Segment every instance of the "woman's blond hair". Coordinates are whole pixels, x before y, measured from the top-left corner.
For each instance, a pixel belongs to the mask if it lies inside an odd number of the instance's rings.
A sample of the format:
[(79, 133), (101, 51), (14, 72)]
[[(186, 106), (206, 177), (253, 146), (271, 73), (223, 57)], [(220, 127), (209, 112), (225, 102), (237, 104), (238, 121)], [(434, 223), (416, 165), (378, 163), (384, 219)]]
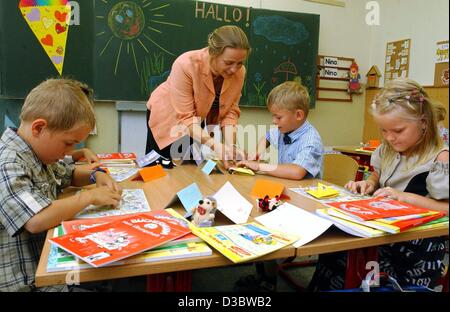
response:
[(86, 85), (80, 82), (74, 80), (61, 78), (59, 79), (49, 79), (36, 86), (26, 97), (20, 116), (21, 122), (31, 122), (40, 118), (47, 120), (49, 130), (62, 131), (71, 129), (76, 125), (84, 124), (92, 129), (95, 127), (95, 114), (93, 108), (92, 90)]
[(247, 55), (250, 53), (251, 49), (248, 39), (246, 35), (242, 29), (237, 26), (231, 25), (227, 25), (218, 28), (213, 31), (208, 37), (208, 49), (209, 53), (212, 57), (216, 57), (222, 54), (224, 50), (228, 47), (236, 49), (242, 49), (247, 50)]
[[(423, 135), (421, 139), (415, 147), (412, 154), (407, 156), (418, 155), (417, 165), (425, 163), (435, 156), (443, 148), (443, 142), (437, 132), (437, 125), (434, 110), (434, 105), (427, 93), (417, 82), (409, 79), (398, 79), (390, 82), (385, 86), (375, 98), (370, 109), (371, 114), (375, 117), (395, 111), (402, 118), (419, 122), (423, 121), (426, 125), (423, 131)], [(391, 165), (397, 153), (383, 138), (383, 149), (381, 152), (383, 156), (381, 164), (382, 168)]]
[(268, 96), (267, 101), (267, 105), (269, 109), (274, 106), (289, 110), (289, 111), (302, 110), (305, 115), (305, 119), (308, 115), (309, 111), (310, 97), (307, 88), (298, 82), (292, 81), (287, 81), (272, 89)]

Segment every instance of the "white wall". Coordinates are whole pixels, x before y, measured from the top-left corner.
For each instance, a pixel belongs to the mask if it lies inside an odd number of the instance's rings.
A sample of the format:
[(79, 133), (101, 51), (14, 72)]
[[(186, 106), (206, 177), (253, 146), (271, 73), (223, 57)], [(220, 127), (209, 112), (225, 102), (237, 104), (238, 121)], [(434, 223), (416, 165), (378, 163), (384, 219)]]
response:
[(371, 43), (371, 49), (372, 53), (371, 62), (377, 65), (383, 74), (382, 83), (384, 80), (384, 76), (386, 45), (389, 42), (405, 39), (411, 39), (411, 43), (409, 73), (409, 78), (414, 80), (423, 85), (431, 86), (434, 82), (435, 55), (437, 42), (449, 39), (449, 0), (379, 0), (380, 8), (380, 26), (373, 27), (374, 31), (373, 39)]

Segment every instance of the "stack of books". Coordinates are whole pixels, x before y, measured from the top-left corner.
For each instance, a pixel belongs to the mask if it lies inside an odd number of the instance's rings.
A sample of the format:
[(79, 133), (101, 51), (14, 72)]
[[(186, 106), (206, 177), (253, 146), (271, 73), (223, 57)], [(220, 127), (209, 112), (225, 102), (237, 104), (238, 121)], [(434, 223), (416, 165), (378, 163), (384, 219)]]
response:
[(394, 234), (423, 227), (438, 227), (448, 225), (448, 218), (444, 213), (430, 210), (425, 208), (394, 200), (380, 197), (356, 201), (334, 202), (326, 204), (331, 208), (319, 209), (316, 212), (318, 215), (331, 221), (340, 229), (352, 235), (363, 237), (374, 237), (389, 234)]
[(111, 217), (70, 221), (64, 222), (56, 236), (50, 239), (53, 251), (50, 255), (48, 265), (48, 271), (55, 271), (61, 269), (70, 269), (91, 266), (97, 267), (110, 265), (135, 263), (204, 255), (209, 255), (213, 252), (196, 236), (192, 234), (184, 220), (174, 211), (159, 210), (154, 212), (133, 214), (119, 217)]
[[(102, 154), (97, 154), (97, 156), (101, 164), (106, 167), (135, 167), (136, 165), (136, 154), (134, 153), (100, 153)], [(86, 164), (86, 159), (82, 158), (75, 164)]]

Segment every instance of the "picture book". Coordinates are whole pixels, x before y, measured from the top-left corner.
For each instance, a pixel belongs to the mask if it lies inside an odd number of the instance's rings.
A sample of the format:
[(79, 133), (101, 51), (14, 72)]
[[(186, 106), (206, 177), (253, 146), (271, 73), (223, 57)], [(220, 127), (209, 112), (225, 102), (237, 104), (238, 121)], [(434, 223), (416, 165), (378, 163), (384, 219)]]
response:
[(386, 232), (379, 230), (360, 224), (333, 216), (328, 213), (328, 208), (318, 209), (317, 208), (316, 212), (319, 216), (329, 220), (337, 227), (348, 234), (360, 237), (375, 237), (384, 235), (388, 234)]
[(369, 199), (349, 202), (339, 202), (329, 203), (327, 204), (338, 209), (342, 212), (360, 220), (370, 220), (416, 214), (429, 212), (431, 210), (428, 209), (402, 202), (386, 198), (378, 197)]
[(276, 209), (270, 212), (255, 218), (255, 220), (267, 227), (273, 229), (299, 236), (299, 239), (293, 244), (297, 248), (313, 240), (325, 232), (333, 223), (305, 210), (288, 203), (284, 203)]
[(81, 218), (94, 218), (110, 216), (114, 216), (130, 214), (134, 213), (147, 212), (151, 211), (151, 209), (146, 198), (144, 191), (141, 189), (123, 189), (121, 202), (119, 203), (118, 207), (114, 208), (110, 206), (97, 206), (91, 205), (87, 207), (80, 212), (75, 216), (76, 219)]
[(50, 239), (52, 243), (95, 267), (99, 267), (134, 255), (159, 246), (188, 234), (190, 230), (166, 220), (159, 219), (150, 213), (142, 213), (129, 216), (101, 225)]
[[(166, 244), (156, 248), (149, 250), (137, 255), (118, 261), (112, 263), (106, 266), (125, 264), (162, 261), (167, 260), (205, 256), (211, 255), (212, 251), (205, 242), (186, 242), (173, 245)], [(91, 268), (92, 266), (70, 254), (55, 245), (51, 245), (47, 266), (47, 272), (52, 272), (72, 270), (77, 270), (87, 268)], [(56, 228), (54, 238), (64, 234), (58, 234), (58, 228)]]
[(319, 198), (313, 197), (315, 196), (310, 195), (309, 191), (313, 191), (317, 190), (318, 186), (311, 187), (293, 188), (288, 189), (300, 195), (317, 201), (325, 205), (330, 203), (337, 202), (344, 202), (368, 199), (373, 198), (370, 196), (366, 196), (358, 194), (352, 193), (351, 191), (337, 185), (333, 185), (333, 189), (339, 192), (336, 196), (331, 197)]
[(449, 222), (449, 218), (446, 216), (441, 218), (440, 218), (419, 226), (411, 228), (406, 231), (407, 232), (415, 231), (425, 229), (431, 229), (443, 227), (448, 227)]
[[(65, 221), (62, 222), (62, 227), (65, 234), (69, 234), (74, 232), (91, 228), (101, 225), (109, 223), (125, 217), (123, 214), (119, 216), (114, 216), (94, 218), (77, 219)], [(152, 212), (148, 213), (152, 215), (157, 219), (165, 220), (168, 222), (182, 226), (188, 229), (189, 228), (188, 221), (171, 208), (163, 210), (159, 210)], [(192, 233), (189, 233), (179, 238), (178, 238), (163, 245), (172, 245), (181, 243), (198, 242), (203, 241), (197, 236)]]
[(121, 182), (135, 176), (138, 172), (139, 168), (125, 167), (109, 167), (105, 166), (107, 167), (102, 167), (102, 168), (107, 170), (108, 174), (117, 182)]
[(191, 225), (191, 229), (193, 233), (199, 236), (233, 262), (236, 263), (252, 260), (275, 251), (291, 244), (298, 240), (299, 236), (284, 233), (271, 229), (265, 227), (254, 222), (252, 223), (199, 228)]

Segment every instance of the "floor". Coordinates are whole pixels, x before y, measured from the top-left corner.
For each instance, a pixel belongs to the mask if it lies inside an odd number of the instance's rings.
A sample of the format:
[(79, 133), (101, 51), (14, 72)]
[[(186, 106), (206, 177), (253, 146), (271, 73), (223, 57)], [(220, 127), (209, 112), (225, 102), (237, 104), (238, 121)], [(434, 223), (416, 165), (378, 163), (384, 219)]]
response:
[[(192, 292), (208, 292), (212, 291), (223, 292), (232, 292), (235, 282), (242, 276), (253, 274), (255, 274), (255, 269), (253, 264), (247, 264), (243, 265), (237, 265), (229, 267), (224, 267), (200, 270), (193, 271), (192, 282)], [(303, 287), (307, 287), (315, 268), (314, 266), (310, 266), (306, 267), (289, 269), (289, 273), (292, 278)], [(277, 283), (277, 292), (294, 292), (297, 290), (288, 284), (284, 279), (278, 276)], [(296, 259), (297, 261), (301, 259)]]

